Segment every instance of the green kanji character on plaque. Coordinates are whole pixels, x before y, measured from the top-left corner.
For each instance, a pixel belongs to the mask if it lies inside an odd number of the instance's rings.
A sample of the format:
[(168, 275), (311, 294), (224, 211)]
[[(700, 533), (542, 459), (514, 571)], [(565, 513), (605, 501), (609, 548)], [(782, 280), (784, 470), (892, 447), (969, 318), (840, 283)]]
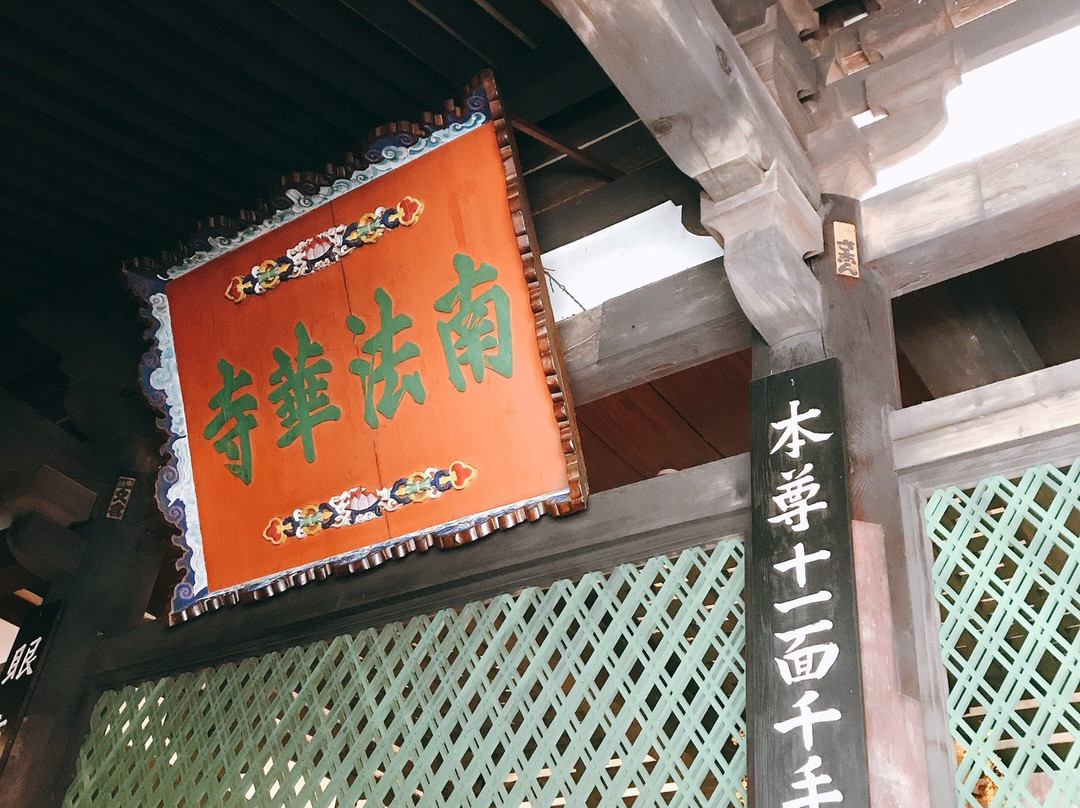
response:
[[(379, 309), (379, 330), (361, 344), (361, 350), (371, 359), (359, 358), (351, 360), (350, 371), (359, 377), (364, 395), (364, 420), (373, 429), (379, 424), (376, 412), (387, 418), (392, 418), (397, 410), (403, 394), (407, 392), (417, 404), (423, 404), (426, 394), (418, 370), (399, 378), (396, 366), (419, 355), (419, 347), (412, 341), (405, 341), (400, 348), (395, 350), (393, 344), (395, 335), (412, 325), (412, 319), (404, 314), (393, 315), (393, 301), (385, 290), (380, 287), (374, 290), (374, 297)], [(349, 314), (346, 323), (354, 335), (362, 335), (367, 327), (358, 316)], [(377, 406), (374, 400), (375, 384), (383, 384)]]
[(273, 355), (279, 366), (270, 376), (270, 383), (278, 385), (269, 394), (269, 400), (279, 405), (276, 412), (285, 431), (277, 440), (278, 446), (284, 447), (292, 443), (297, 437), (301, 438), (305, 460), (310, 464), (316, 459), (312, 430), (318, 423), (340, 419), (340, 409), (331, 403), (326, 392), (327, 382), (322, 376), (332, 370), (331, 363), (325, 357), (310, 361), (323, 354), (323, 345), (311, 339), (304, 324), (298, 321), (294, 329), (297, 340), (297, 351), (295, 359), (278, 346), (274, 348)]
[(481, 263), (478, 270), (472, 257), (462, 253), (454, 255), (453, 263), (458, 276), (458, 283), (434, 302), (434, 309), (443, 313), (455, 312), (449, 319), (438, 322), (437, 326), (447, 362), (450, 380), (459, 391), (465, 391), (466, 382), (460, 366), (465, 365), (470, 367), (474, 382), (483, 381), (485, 367), (507, 378), (512, 375), (512, 343), (510, 325), (509, 299), (504, 289), (496, 283), (473, 299), (473, 292), (478, 285), (496, 281), (497, 269), (489, 263)]
[[(218, 412), (204, 429), (203, 434), (208, 440), (218, 436), (212, 443), (214, 449), (229, 460), (238, 462), (226, 463), (225, 468), (247, 485), (252, 481), (252, 462), (249, 432), (258, 424), (255, 416), (250, 412), (257, 408), (256, 398), (248, 392), (237, 396), (238, 389), (252, 384), (252, 376), (242, 368), (237, 371), (226, 359), (220, 358), (217, 367), (224, 384), (209, 400), (209, 407)], [(231, 423), (225, 433), (220, 431)]]

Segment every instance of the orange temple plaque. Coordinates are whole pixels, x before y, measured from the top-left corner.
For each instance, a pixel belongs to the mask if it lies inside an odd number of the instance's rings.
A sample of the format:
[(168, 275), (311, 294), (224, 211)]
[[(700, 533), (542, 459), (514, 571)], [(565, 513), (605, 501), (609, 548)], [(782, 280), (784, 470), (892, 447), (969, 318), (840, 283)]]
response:
[(164, 412), (170, 459), (158, 480), (158, 498), (165, 515), (179, 528), (184, 576), (174, 595), (170, 623), (343, 571), (363, 569), (409, 551), (460, 544), (525, 520), (577, 511), (585, 506), (587, 489), (541, 270), (533, 253), (517, 162), (494, 84), (488, 73), (471, 83), (464, 105), (414, 129), (375, 136), (362, 164), (344, 178), (291, 200), (293, 206), (153, 277), (129, 274), (155, 325), (153, 346), (141, 368), (148, 395)]

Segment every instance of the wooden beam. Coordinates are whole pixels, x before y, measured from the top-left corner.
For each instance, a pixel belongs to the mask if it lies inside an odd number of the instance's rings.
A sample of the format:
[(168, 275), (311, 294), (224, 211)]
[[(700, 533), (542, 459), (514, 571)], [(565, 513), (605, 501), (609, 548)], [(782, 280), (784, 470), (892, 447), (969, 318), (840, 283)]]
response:
[[(1014, 0), (1005, 4), (995, 1), (990, 5), (998, 7), (987, 13), (976, 15), (971, 13), (971, 3), (965, 3), (966, 9), (956, 4), (947, 10), (950, 26), (949, 36), (953, 43), (957, 66), (962, 74), (1036, 42), (1080, 24), (1080, 6), (1072, 0)], [(864, 83), (879, 72), (889, 72), (892, 61), (884, 58), (850, 74), (837, 77), (828, 87), (837, 94), (841, 107), (853, 114), (865, 109), (867, 95)], [(901, 15), (910, 12), (919, 22), (927, 11), (921, 7), (933, 4), (893, 3), (900, 12), (890, 24), (906, 25)], [(941, 25), (926, 29), (930, 35), (925, 42), (932, 46), (940, 43)], [(846, 29), (850, 33), (860, 33), (863, 24), (869, 27), (878, 25), (873, 16), (865, 22)], [(871, 41), (880, 42), (881, 36), (874, 36)], [(915, 42), (913, 50), (923, 44)], [(828, 58), (830, 54), (826, 53), (820, 58)]]
[(7, 484), (4, 489), (8, 493), (14, 493), (12, 489), (29, 481), (43, 464), (47, 465), (82, 485), (99, 492), (104, 488), (107, 475), (99, 459), (91, 449), (58, 426), (7, 392), (0, 389), (0, 480)]
[(15, 517), (34, 512), (63, 527), (83, 522), (90, 518), (97, 498), (93, 490), (57, 471), (47, 464), (42, 464), (25, 482), (6, 491), (0, 497), (0, 514)]
[(679, 168), (695, 179), (715, 202), (759, 185), (772, 165), (779, 161), (786, 166), (805, 195), (816, 205), (818, 192), (815, 173), (791, 129), (711, 0), (685, 0), (676, 4), (659, 0), (553, 0), (555, 6), (622, 92)]
[(932, 395), (937, 398), (1041, 369), (1043, 363), (1012, 308), (990, 278), (969, 276), (955, 279), (943, 287), (922, 290), (898, 299), (895, 308), (896, 342)]
[(141, 617), (155, 574), (161, 562), (162, 542), (120, 520), (95, 518), (79, 528), (89, 548), (78, 575), (62, 577), (50, 586), (46, 602), (60, 600), (67, 602), (49, 644), (49, 659), (36, 673), (22, 723), (0, 778), (0, 808), (20, 808), (30, 805), (48, 808), (61, 805), (79, 750), (89, 728), (91, 711), (98, 695), (87, 677), (90, 650), (98, 637), (131, 625)]
[(555, 6), (597, 59), (679, 169), (698, 182), (704, 192), (701, 223), (725, 247), (727, 271), (745, 314), (770, 344), (821, 328), (820, 294), (803, 258), (821, 250), (820, 220), (815, 211), (820, 199), (817, 175), (801, 143), (714, 3), (704, 0), (673, 3), (662, 0), (553, 0)]
[(723, 269), (723, 259), (719, 258), (605, 302), (600, 306), (565, 320), (557, 325), (574, 402), (582, 404), (710, 360), (746, 349), (750, 344), (750, 325), (740, 308)]
[(388, 563), (375, 575), (361, 574), (310, 585), (260, 604), (224, 609), (170, 629), (159, 623), (144, 624), (120, 634), (102, 637), (96, 642), (91, 659), (93, 681), (104, 687), (172, 674), (414, 616), (438, 608), (475, 601), (528, 586), (545, 586), (552, 581), (676, 551), (746, 531), (749, 519), (749, 463), (746, 454), (593, 495), (586, 511), (571, 516), (520, 525), (507, 532), (449, 552), (431, 551)]
[(546, 252), (584, 237), (670, 200), (680, 205), (690, 197), (696, 199), (700, 194), (700, 189), (695, 182), (680, 171), (668, 159), (663, 159), (555, 206), (533, 213), (533, 219), (540, 251)]
[(974, 478), (979, 475), (979, 456), (997, 447), (1015, 446), (1018, 442), (1080, 431), (1080, 359), (894, 412), (890, 416), (894, 463), (898, 471), (904, 473), (965, 457), (973, 458), (971, 472)]
[(83, 536), (38, 513), (32, 512), (16, 518), (8, 534), (8, 544), (12, 554), (20, 565), (34, 574), (49, 581), (55, 581), (63, 576), (76, 574), (81, 564), (86, 550), (86, 542)]
[(48, 583), (38, 576), (30, 572), (18, 563), (12, 563), (0, 568), (0, 595), (5, 595), (21, 589), (26, 589), (43, 596), (47, 590)]
[[(961, 69), (966, 72), (982, 66), (1029, 45), (1080, 25), (1080, 5), (1072, 0), (1011, 0), (1011, 2), (995, 2), (999, 7), (988, 13), (977, 16), (959, 18), (954, 14), (954, 22), (957, 26), (955, 40), (960, 57)], [(979, 2), (964, 4), (978, 8)]]
[(591, 168), (610, 180), (616, 180), (626, 173), (593, 156), (560, 140), (556, 136), (537, 126), (517, 116), (510, 115), (509, 120), (514, 129), (536, 140), (581, 164)]
[(863, 256), (867, 267), (880, 274), (895, 297), (1080, 233), (1080, 122), (1073, 122), (988, 155), (871, 198), (861, 203), (864, 226)]
[[(1080, 23), (1080, 6), (1069, 0), (923, 0), (877, 4), (865, 18), (848, 22), (835, 12), (825, 14), (805, 42), (817, 59), (817, 74), (826, 78), (805, 104), (780, 104), (804, 138), (825, 191), (859, 196), (870, 187), (867, 171), (878, 172), (920, 149), (948, 122), (944, 96), (961, 81), (961, 74)], [(856, 131), (849, 118), (868, 109), (884, 117)], [(812, 128), (803, 133), (808, 112)]]
[(860, 129), (869, 147), (872, 168), (876, 171), (896, 164), (920, 151), (933, 140), (947, 124), (946, 95), (962, 82), (953, 43), (950, 37), (941, 36), (929, 40), (923, 47), (907, 56), (894, 58), (886, 63), (884, 68), (863, 78), (863, 87), (868, 108), (873, 114), (885, 116)]

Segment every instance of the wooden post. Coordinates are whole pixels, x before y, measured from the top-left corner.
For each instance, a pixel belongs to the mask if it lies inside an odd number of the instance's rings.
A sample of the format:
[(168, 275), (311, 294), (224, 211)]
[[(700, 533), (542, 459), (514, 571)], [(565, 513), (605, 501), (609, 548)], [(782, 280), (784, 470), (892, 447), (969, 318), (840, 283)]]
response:
[[(140, 620), (165, 549), (157, 539), (127, 521), (103, 518), (117, 476), (94, 459), (84, 446), (53, 423), (0, 392), (0, 464), (26, 482), (17, 490), (34, 491), (35, 468), (27, 468), (26, 458), (52, 467), (51, 479), (78, 480), (76, 488), (97, 504), (72, 510), (70, 501), (48, 504), (46, 494), (9, 499), (6, 506), (25, 513), (14, 523), (26, 548), (35, 548), (32, 562), (54, 577), (45, 602), (66, 601), (66, 606), (54, 629), (46, 663), (35, 674), (35, 684), (0, 779), (0, 808), (50, 808), (61, 805), (69, 783), (75, 759), (88, 727), (89, 714), (99, 694), (90, 684), (88, 668), (92, 648), (99, 635), (129, 627)], [(149, 502), (152, 480), (142, 476), (134, 494)], [(55, 520), (70, 521), (73, 514), (90, 521), (69, 530)], [(85, 541), (85, 552), (74, 554), (65, 549)], [(52, 538), (51, 548), (42, 549), (34, 539)], [(63, 499), (66, 488), (55, 487)]]
[(100, 632), (114, 631), (138, 621), (161, 560), (163, 547), (153, 536), (120, 522), (98, 517), (80, 529), (88, 543), (88, 558), (76, 575), (62, 579), (51, 587), (46, 602), (65, 601), (67, 605), (55, 630), (47, 665), (43, 665), (0, 781), (0, 808), (24, 808), (29, 805), (45, 808), (61, 805), (70, 780), (73, 765), (89, 724), (89, 716), (99, 693), (89, 685), (88, 668), (92, 647)]
[(870, 802), (853, 560), (846, 476), (839, 361), (834, 357), (756, 379), (751, 385), (751, 461), (752, 529), (746, 545), (746, 593), (747, 729), (750, 806), (757, 808), (794, 804), (833, 803), (862, 806)]
[[(823, 339), (826, 353), (841, 359), (852, 519), (861, 524), (856, 536), (882, 531), (883, 559), (864, 552), (856, 554), (857, 581), (874, 586), (881, 580), (878, 563), (884, 566), (888, 600), (861, 591), (858, 601), (871, 611), (860, 615), (861, 623), (890, 627), (891, 647), (883, 646), (884, 635), (864, 632), (864, 642), (873, 639), (873, 644), (863, 649), (866, 676), (864, 691), (871, 765), (872, 804), (877, 808), (894, 805), (896, 789), (882, 784), (896, 780), (896, 772), (903, 770), (912, 787), (929, 788), (928, 793), (904, 793), (905, 804), (948, 805), (956, 800), (951, 786), (952, 748), (945, 722), (945, 707), (932, 684), (940, 669), (940, 658), (936, 659), (936, 615), (913, 613), (912, 604), (924, 602), (912, 596), (926, 589), (927, 582), (911, 575), (905, 541), (898, 480), (893, 467), (892, 443), (888, 428), (889, 413), (900, 407), (890, 297), (887, 288), (875, 274), (862, 268), (859, 279), (837, 273), (832, 239), (826, 239), (826, 250), (812, 265), (821, 287), (824, 309)], [(835, 220), (850, 223), (861, 233), (858, 203), (846, 197), (823, 197), (824, 231), (831, 234)], [(875, 659), (890, 658), (896, 661), (895, 676), (883, 677), (868, 670)], [(918, 737), (926, 750), (926, 760), (911, 760), (905, 733)], [(904, 727), (891, 726), (889, 717), (903, 716)], [(913, 703), (922, 703), (922, 718), (910, 708)], [(863, 569), (862, 561), (872, 558), (875, 566)], [(918, 762), (927, 768), (921, 772), (910, 770)]]
[[(811, 263), (822, 302), (822, 330), (768, 343), (759, 337), (754, 346), (754, 375), (760, 377), (811, 362), (825, 356), (840, 358), (851, 517), (854, 521), (856, 577), (858, 592), (867, 745), (870, 769), (871, 806), (891, 808), (901, 795), (906, 803), (944, 807), (953, 803), (951, 747), (940, 690), (935, 685), (941, 662), (935, 656), (937, 637), (930, 629), (936, 616), (913, 612), (911, 604), (926, 602), (912, 597), (926, 590), (927, 583), (910, 575), (897, 477), (893, 468), (891, 438), (888, 431), (889, 414), (900, 406), (889, 290), (873, 272), (861, 267), (859, 278), (838, 274), (833, 233), (834, 221), (848, 222), (861, 232), (857, 201), (827, 194), (823, 196), (824, 252)], [(912, 738), (926, 754), (911, 755)], [(758, 332), (770, 325), (750, 317)], [(852, 270), (845, 260), (842, 270)]]

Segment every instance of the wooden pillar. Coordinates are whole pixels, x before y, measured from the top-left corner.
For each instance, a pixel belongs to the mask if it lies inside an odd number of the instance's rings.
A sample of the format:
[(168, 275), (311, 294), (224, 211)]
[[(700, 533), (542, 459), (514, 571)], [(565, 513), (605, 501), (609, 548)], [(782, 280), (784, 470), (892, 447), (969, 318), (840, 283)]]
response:
[[(99, 635), (130, 627), (140, 620), (162, 559), (162, 543), (128, 520), (103, 518), (118, 475), (95, 459), (87, 449), (58, 426), (0, 392), (0, 466), (18, 494), (5, 500), (5, 506), (16, 517), (12, 529), (28, 563), (53, 579), (45, 601), (66, 600), (66, 607), (54, 630), (48, 652), (35, 676), (35, 685), (5, 767), (0, 774), (0, 808), (53, 808), (61, 805), (71, 779), (74, 761), (87, 731), (90, 713), (98, 695), (88, 676), (92, 647)], [(152, 499), (152, 479), (141, 477), (135, 494), (148, 502)], [(35, 485), (44, 462), (50, 486)], [(88, 522), (69, 528), (64, 525), (90, 517)], [(73, 508), (73, 499), (82, 499), (79, 507)]]
[(825, 251), (811, 263), (821, 289), (824, 313), (823, 342), (826, 355), (839, 357), (843, 365), (842, 381), (857, 578), (864, 674), (864, 694), (871, 773), (871, 793), (873, 808), (890, 808), (913, 804), (943, 806), (956, 803), (952, 784), (953, 750), (945, 722), (945, 705), (937, 685), (941, 668), (935, 631), (936, 615), (914, 614), (912, 604), (926, 602), (921, 596), (929, 582), (911, 571), (902, 517), (898, 480), (894, 468), (887, 416), (900, 405), (890, 295), (876, 274), (863, 269), (858, 278), (837, 274), (832, 224), (840, 220), (860, 228), (858, 202), (847, 197), (823, 196)]
[[(841, 360), (853, 519), (868, 527), (859, 535), (883, 535), (881, 559), (887, 571), (889, 598), (867, 600), (870, 621), (889, 630), (869, 633), (867, 660), (896, 661), (895, 673), (866, 677), (873, 692), (865, 691), (873, 808), (895, 805), (893, 784), (903, 774), (905, 804), (944, 806), (952, 801), (944, 756), (944, 706), (927, 684), (933, 663), (923, 615), (912, 615), (897, 479), (893, 471), (887, 417), (898, 401), (890, 301), (886, 288), (868, 273), (858, 280), (837, 276), (831, 266), (832, 246), (823, 241), (821, 223), (824, 211), (827, 235), (835, 215), (855, 223), (856, 203), (843, 197), (820, 198), (818, 180), (807, 153), (714, 5), (704, 0), (677, 3), (653, 0), (553, 0), (556, 7), (605, 69), (675, 163), (702, 186), (702, 223), (725, 246), (725, 270), (741, 307), (756, 330), (754, 372), (758, 377), (834, 355)], [(929, 779), (925, 762), (902, 745), (910, 738), (924, 738), (931, 761)], [(909, 734), (888, 731), (888, 722), (900, 716)], [(894, 88), (881, 78), (875, 86), (879, 95)], [(812, 272), (805, 259), (824, 250)], [(850, 170), (839, 171), (845, 189)]]
[[(849, 198), (827, 195), (822, 197), (824, 252), (811, 262), (822, 305), (821, 330), (785, 337), (770, 343), (757, 332), (754, 345), (754, 374), (757, 378), (829, 357), (841, 359), (845, 438), (848, 452), (848, 483), (853, 531), (871, 801), (872, 808), (895, 808), (915, 804), (944, 808), (954, 804), (952, 745), (947, 729), (934, 615), (913, 613), (912, 603), (925, 603), (926, 579), (911, 568), (904, 533), (898, 481), (893, 466), (891, 437), (888, 431), (888, 414), (900, 406), (890, 295), (878, 276), (863, 269), (858, 278), (837, 274), (832, 234), (834, 221), (846, 222), (860, 229), (858, 202)], [(768, 323), (754, 322), (758, 331)]]
[(99, 633), (117, 630), (138, 621), (148, 595), (147, 582), (152, 584), (162, 557), (160, 542), (144, 532), (116, 521), (97, 518), (80, 528), (88, 544), (88, 558), (76, 575), (60, 579), (51, 587), (46, 601), (64, 600), (67, 604), (52, 640), (46, 660), (40, 671), (20, 728), (0, 781), (0, 808), (51, 807), (61, 805), (71, 780), (74, 762), (88, 728), (90, 714), (98, 695), (87, 676), (92, 646)]

